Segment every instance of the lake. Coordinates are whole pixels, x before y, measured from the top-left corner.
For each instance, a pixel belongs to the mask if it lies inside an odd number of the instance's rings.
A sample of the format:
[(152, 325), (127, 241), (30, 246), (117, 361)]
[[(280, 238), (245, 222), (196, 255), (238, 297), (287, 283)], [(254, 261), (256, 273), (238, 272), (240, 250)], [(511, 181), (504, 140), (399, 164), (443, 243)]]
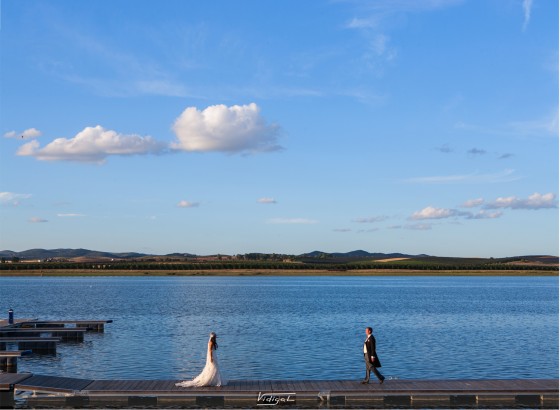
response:
[(57, 355), (33, 355), (19, 360), (19, 372), (99, 379), (187, 379), (197, 375), (204, 365), (209, 331), (218, 333), (220, 365), (225, 379), (361, 379), (365, 375), (362, 351), (365, 326), (372, 326), (377, 340), (377, 350), (383, 366), (380, 370), (387, 377), (403, 379), (463, 379), (558, 378), (558, 277), (83, 277), (21, 278), (0, 278), (0, 308), (7, 319), (7, 309), (14, 308), (16, 318), (65, 319), (113, 319), (102, 334), (87, 333), (84, 343), (60, 343)]

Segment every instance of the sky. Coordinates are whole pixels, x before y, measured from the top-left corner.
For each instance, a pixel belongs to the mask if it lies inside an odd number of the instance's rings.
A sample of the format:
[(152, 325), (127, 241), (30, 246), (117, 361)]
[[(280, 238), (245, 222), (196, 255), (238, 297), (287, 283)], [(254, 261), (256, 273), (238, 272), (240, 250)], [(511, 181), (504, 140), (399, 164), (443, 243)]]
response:
[(358, 250), (469, 257), (501, 257), (538, 254), (558, 255), (558, 2), (545, 0), (422, 0), (146, 1), (2, 0), (0, 38), (0, 249), (18, 251), (35, 248), (81, 248), (117, 252), (214, 254), (336, 252)]

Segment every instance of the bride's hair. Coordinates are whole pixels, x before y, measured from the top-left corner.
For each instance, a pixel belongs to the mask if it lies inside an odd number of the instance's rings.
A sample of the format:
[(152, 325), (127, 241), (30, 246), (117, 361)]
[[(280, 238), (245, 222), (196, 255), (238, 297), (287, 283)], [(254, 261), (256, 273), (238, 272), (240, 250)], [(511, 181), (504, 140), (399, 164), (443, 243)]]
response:
[(218, 345), (216, 339), (216, 334), (213, 332), (211, 332), (210, 335), (210, 341), (216, 350), (218, 347)]

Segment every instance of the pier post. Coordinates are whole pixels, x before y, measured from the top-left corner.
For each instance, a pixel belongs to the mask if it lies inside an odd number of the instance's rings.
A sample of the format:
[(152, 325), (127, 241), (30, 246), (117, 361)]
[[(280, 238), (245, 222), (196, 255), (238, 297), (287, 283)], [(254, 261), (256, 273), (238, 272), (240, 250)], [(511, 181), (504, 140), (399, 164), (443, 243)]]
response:
[(0, 357), (0, 370), (6, 371), (8, 373), (17, 373), (17, 356), (10, 356), (8, 357)]
[(14, 390), (11, 385), (10, 387), (12, 387), (10, 390), (0, 390), (0, 409), (13, 409), (15, 406), (14, 394)]

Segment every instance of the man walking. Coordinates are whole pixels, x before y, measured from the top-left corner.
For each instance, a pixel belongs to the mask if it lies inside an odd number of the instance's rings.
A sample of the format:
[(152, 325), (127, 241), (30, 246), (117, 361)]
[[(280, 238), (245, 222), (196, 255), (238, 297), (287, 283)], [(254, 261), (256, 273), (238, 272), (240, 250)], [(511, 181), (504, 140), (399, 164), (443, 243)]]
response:
[(383, 384), (385, 378), (377, 369), (377, 367), (382, 367), (376, 352), (376, 343), (375, 338), (372, 333), (372, 328), (367, 326), (366, 331), (366, 335), (367, 337), (365, 341), (363, 350), (366, 367), (366, 376), (362, 383), (363, 384), (368, 384), (370, 377), (370, 372), (373, 371), (376, 376), (379, 380), (379, 384)]

